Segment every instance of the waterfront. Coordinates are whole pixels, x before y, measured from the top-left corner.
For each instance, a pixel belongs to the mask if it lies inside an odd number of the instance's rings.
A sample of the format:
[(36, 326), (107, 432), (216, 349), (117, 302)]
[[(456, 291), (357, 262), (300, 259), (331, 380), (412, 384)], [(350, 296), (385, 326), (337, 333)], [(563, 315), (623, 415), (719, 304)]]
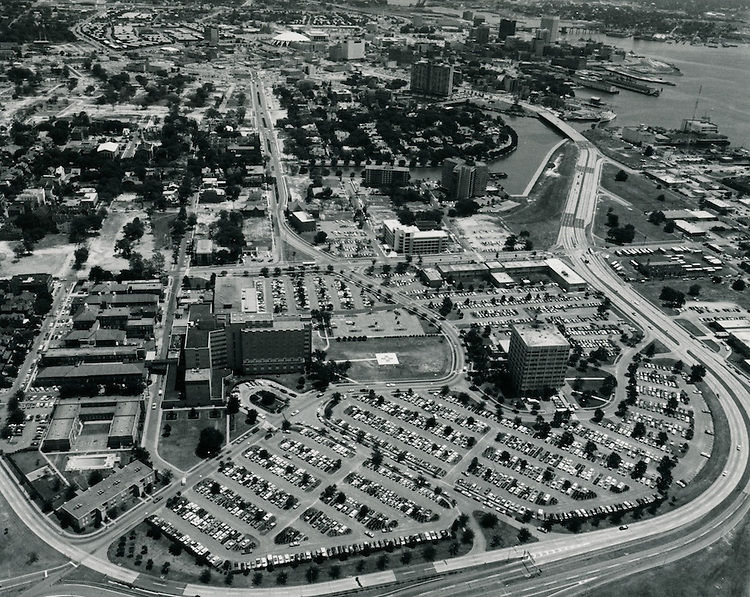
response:
[(692, 116), (701, 85), (702, 89), (696, 114), (699, 118), (705, 115), (718, 125), (721, 132), (728, 135), (733, 145), (750, 147), (750, 104), (747, 100), (748, 82), (747, 66), (750, 62), (750, 47), (743, 45), (731, 48), (717, 48), (634, 40), (630, 38), (615, 38), (594, 33), (586, 34), (575, 33), (567, 36), (568, 41), (574, 42), (583, 37), (605, 42), (639, 54), (662, 59), (678, 67), (683, 76), (664, 76), (677, 86), (664, 86), (660, 97), (652, 97), (623, 90), (615, 95), (584, 89), (576, 90), (576, 95), (583, 98), (598, 96), (608, 103), (617, 114), (617, 118), (611, 126), (637, 125), (641, 123), (673, 128), (678, 128), (682, 120)]

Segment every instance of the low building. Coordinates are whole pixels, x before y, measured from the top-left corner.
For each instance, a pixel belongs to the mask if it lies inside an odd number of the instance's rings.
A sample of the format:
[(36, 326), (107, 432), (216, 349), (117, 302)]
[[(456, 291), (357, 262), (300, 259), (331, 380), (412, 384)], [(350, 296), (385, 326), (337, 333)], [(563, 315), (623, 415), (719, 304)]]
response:
[(433, 254), (444, 252), (448, 246), (449, 236), (445, 230), (421, 230), (415, 226), (404, 226), (397, 220), (384, 220), (383, 225), (383, 239), (395, 252), (407, 255)]
[(701, 238), (706, 236), (707, 232), (705, 228), (684, 220), (675, 220), (674, 222), (676, 230), (683, 233), (687, 238)]
[(57, 511), (58, 516), (69, 524), (77, 531), (81, 531), (90, 526), (94, 526), (107, 519), (108, 514), (112, 509), (121, 507), (132, 498), (142, 495), (145, 491), (147, 486), (154, 482), (154, 470), (137, 460), (114, 472), (114, 473), (96, 485), (65, 503)]
[(187, 406), (210, 404), (212, 396), (212, 373), (210, 368), (193, 368), (185, 370), (185, 398)]
[(576, 291), (585, 290), (587, 286), (586, 281), (581, 276), (576, 273), (566, 264), (559, 259), (553, 258), (546, 260), (547, 272), (551, 279), (566, 291)]
[(70, 365), (45, 367), (39, 370), (32, 385), (39, 387), (75, 385), (87, 383), (103, 384), (108, 383), (116, 383), (133, 384), (145, 381), (146, 372), (143, 363), (85, 363), (78, 365)]
[(426, 286), (433, 288), (439, 288), (443, 283), (443, 278), (439, 271), (434, 268), (430, 267), (425, 267), (418, 270), (419, 277)]
[(636, 258), (634, 266), (638, 271), (647, 276), (653, 278), (662, 278), (678, 276), (682, 275), (684, 268), (684, 263), (681, 261), (666, 259), (658, 259)]
[(304, 211), (294, 211), (289, 216), (290, 223), (298, 233), (309, 232), (314, 232), (316, 229), (316, 221), (310, 214)]

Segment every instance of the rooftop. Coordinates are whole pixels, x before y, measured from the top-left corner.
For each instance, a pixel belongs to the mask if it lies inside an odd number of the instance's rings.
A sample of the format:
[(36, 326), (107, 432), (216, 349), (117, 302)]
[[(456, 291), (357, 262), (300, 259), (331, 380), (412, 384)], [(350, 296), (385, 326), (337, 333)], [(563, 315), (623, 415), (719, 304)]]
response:
[(520, 324), (513, 326), (514, 332), (518, 335), (527, 347), (556, 347), (563, 346), (569, 348), (569, 342), (556, 327), (543, 325), (535, 326), (532, 324)]

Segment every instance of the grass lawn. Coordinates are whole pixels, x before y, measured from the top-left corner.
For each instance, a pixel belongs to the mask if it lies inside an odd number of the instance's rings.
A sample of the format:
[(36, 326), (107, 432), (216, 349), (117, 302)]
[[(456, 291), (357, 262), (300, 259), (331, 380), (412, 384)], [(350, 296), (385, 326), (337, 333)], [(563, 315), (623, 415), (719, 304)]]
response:
[(706, 332), (702, 330), (690, 321), (685, 319), (677, 318), (679, 319), (674, 320), (682, 327), (694, 335), (701, 336), (705, 334)]
[[(635, 169), (652, 166), (659, 164), (653, 159), (643, 155), (643, 149), (632, 145), (617, 138), (610, 132), (606, 129), (597, 128), (583, 131), (583, 135), (595, 144), (599, 150), (607, 156), (628, 166)], [(641, 164), (641, 160), (645, 160), (646, 164)]]
[[(476, 510), (471, 513), (485, 538), (486, 544), (486, 551), (521, 545), (521, 543), (518, 538), (519, 529), (506, 523), (499, 516), (495, 525), (490, 527), (486, 527), (481, 524), (482, 516), (486, 513), (480, 510)], [(524, 543), (533, 543), (539, 540), (532, 535), (530, 539)], [(526, 528), (531, 532), (531, 527), (526, 524)]]
[(668, 353), (669, 351), (663, 343), (656, 339), (655, 339), (646, 346), (642, 351), (645, 355), (650, 349), (653, 350), (653, 354), (656, 355)]
[(181, 470), (186, 470), (195, 465), (201, 460), (195, 453), (200, 433), (203, 428), (210, 426), (219, 429), (224, 435), (226, 431), (224, 415), (215, 419), (209, 418), (209, 410), (198, 410), (199, 419), (188, 419), (188, 411), (178, 411), (176, 420), (168, 421), (172, 428), (169, 437), (160, 436), (158, 451), (160, 456)]
[(245, 424), (246, 417), (244, 412), (241, 411), (230, 418), (229, 429), (230, 427), (230, 441), (242, 435), (256, 425)]
[(54, 567), (66, 563), (68, 560), (41, 540), (24, 525), (16, 515), (2, 495), (0, 495), (0, 529), (4, 532), (7, 528), (7, 534), (0, 534), (0, 580)]
[[(626, 181), (616, 181), (615, 177), (620, 168), (612, 164), (608, 163), (603, 166), (600, 183), (604, 189), (628, 202), (636, 211), (649, 212), (656, 210), (665, 210), (692, 207), (685, 198), (665, 188), (658, 188), (658, 184), (640, 174), (629, 174)], [(664, 195), (664, 201), (657, 200), (658, 195)]]
[(567, 143), (553, 154), (546, 167), (547, 172), (557, 159), (560, 162), (555, 175), (543, 174), (534, 186), (525, 203), (519, 208), (503, 218), (503, 223), (517, 234), (524, 230), (528, 230), (535, 249), (547, 249), (556, 242), (559, 230), (561, 218), (574, 172), (577, 155), (577, 150), (574, 144)]
[(681, 560), (628, 577), (590, 592), (582, 593), (587, 597), (629, 597), (633, 596), (646, 597), (703, 597), (709, 595), (721, 595), (734, 596), (747, 595), (750, 588), (750, 577), (747, 573), (747, 563), (750, 558), (750, 521), (745, 521), (722, 540), (701, 551)]
[[(746, 309), (750, 309), (750, 290), (742, 291), (731, 290), (731, 284), (726, 282), (719, 284), (712, 283), (710, 279), (698, 280), (666, 279), (668, 280), (651, 280), (642, 283), (638, 282), (632, 283), (636, 290), (657, 306), (662, 307), (658, 296), (665, 285), (682, 292), (687, 296), (690, 286), (697, 283), (701, 285), (700, 295), (693, 300), (699, 301), (733, 303)], [(671, 314), (673, 310), (661, 307), (664, 311)]]
[[(318, 582), (392, 569), (397, 573), (407, 566), (418, 566), (430, 561), (436, 561), (466, 554), (473, 546), (449, 539), (434, 544), (434, 556), (425, 553), (426, 544), (411, 549), (407, 547), (374, 553), (367, 556), (353, 556), (342, 559), (327, 559), (319, 564), (313, 562), (261, 572), (257, 578), (255, 573), (233, 575), (231, 585), (239, 588), (256, 587), (274, 587), (279, 585), (278, 579), (281, 572), (286, 574), (285, 585), (301, 585), (309, 583), (306, 575), (311, 568), (318, 571)], [(136, 534), (133, 540), (128, 533), (123, 556), (116, 556), (119, 538), (108, 547), (109, 560), (126, 568), (158, 577), (161, 575), (161, 567), (165, 561), (170, 561), (170, 568), (166, 577), (181, 582), (201, 584), (200, 576), (206, 566), (196, 565), (194, 558), (185, 552), (176, 557), (168, 552), (170, 541), (163, 536), (157, 541), (145, 535), (149, 525), (142, 523), (135, 528)], [(209, 584), (220, 585), (225, 583), (227, 577), (218, 571), (212, 570)], [(148, 551), (142, 558), (140, 565), (135, 565), (136, 556), (141, 553), (144, 545)], [(149, 558), (153, 560), (153, 568), (146, 571), (146, 563)], [(134, 545), (134, 557), (128, 557), (130, 544)]]
[[(358, 381), (391, 379), (395, 380), (410, 379), (433, 379), (443, 374), (450, 365), (450, 345), (441, 337), (417, 337), (415, 338), (393, 338), (369, 339), (364, 342), (332, 342), (327, 357), (336, 360), (351, 360), (351, 366), (346, 376)], [(396, 353), (399, 365), (378, 365), (375, 357), (376, 353)]]
[[(636, 230), (634, 242), (637, 243), (663, 241), (676, 241), (680, 239), (680, 234), (664, 232), (663, 225), (655, 225), (648, 221), (648, 215), (642, 210), (626, 206), (603, 195), (598, 202), (594, 222), (594, 235), (606, 241), (608, 233), (607, 220), (607, 214), (610, 208), (619, 216), (619, 224), (623, 226), (627, 224), (632, 224)], [(649, 211), (668, 209), (672, 209), (661, 204)]]

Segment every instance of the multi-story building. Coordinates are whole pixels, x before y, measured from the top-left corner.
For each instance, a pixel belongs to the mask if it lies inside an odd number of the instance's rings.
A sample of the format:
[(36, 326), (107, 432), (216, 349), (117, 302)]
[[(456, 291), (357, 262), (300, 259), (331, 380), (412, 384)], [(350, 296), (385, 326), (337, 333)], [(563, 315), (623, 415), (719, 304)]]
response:
[(453, 91), (454, 68), (452, 64), (434, 62), (430, 60), (421, 60), (412, 66), (411, 73), (411, 92), (418, 94), (433, 95), (445, 97), (451, 96)]
[(365, 40), (353, 38), (348, 38), (341, 42), (332, 46), (329, 50), (329, 57), (331, 60), (338, 61), (362, 60), (365, 56)]
[(503, 42), (507, 37), (511, 36), (515, 36), (516, 32), (516, 22), (517, 21), (503, 18), (500, 22), (498, 32), (498, 39)]
[(441, 185), (450, 199), (458, 201), (484, 195), (486, 191), (488, 178), (488, 169), (486, 164), (482, 162), (469, 163), (461, 158), (447, 158), (443, 163), (442, 170)]
[(266, 373), (285, 373), (303, 371), (306, 363), (310, 359), (312, 348), (312, 323), (309, 315), (281, 317), (263, 313), (259, 314), (231, 313), (226, 328), (226, 350), (228, 367), (247, 375)]
[(540, 28), (545, 29), (549, 31), (549, 43), (555, 44), (559, 39), (560, 17), (555, 15), (546, 15), (541, 18)]
[(143, 362), (120, 362), (114, 363), (98, 362), (96, 363), (84, 363), (76, 365), (64, 365), (41, 368), (34, 379), (33, 385), (38, 387), (63, 386), (73, 386), (86, 383), (103, 384), (109, 383), (134, 384), (145, 381), (146, 371)]
[(316, 221), (310, 214), (305, 211), (294, 211), (289, 216), (289, 220), (293, 227), (299, 232), (312, 232), (316, 230)]
[(449, 236), (445, 230), (421, 230), (415, 226), (404, 226), (397, 220), (384, 220), (383, 225), (383, 239), (394, 251), (407, 255), (431, 254), (444, 252), (448, 246)]
[(570, 346), (566, 338), (555, 327), (543, 327), (537, 324), (523, 324), (512, 327), (508, 356), (508, 362), (514, 389), (518, 396), (532, 396), (541, 394), (546, 388), (559, 388), (564, 382)]
[(402, 186), (408, 183), (410, 176), (410, 171), (408, 167), (395, 166), (389, 165), (377, 165), (373, 164), (365, 166), (365, 185), (373, 187)]
[(473, 29), (473, 38), (476, 43), (481, 44), (486, 44), (489, 42), (490, 34), (490, 29), (489, 25), (482, 24)]
[(139, 461), (134, 461), (119, 469), (102, 481), (64, 504), (57, 511), (59, 517), (70, 524), (75, 530), (80, 531), (107, 519), (108, 512), (121, 507), (136, 496), (142, 495), (148, 485), (154, 482), (154, 470)]

